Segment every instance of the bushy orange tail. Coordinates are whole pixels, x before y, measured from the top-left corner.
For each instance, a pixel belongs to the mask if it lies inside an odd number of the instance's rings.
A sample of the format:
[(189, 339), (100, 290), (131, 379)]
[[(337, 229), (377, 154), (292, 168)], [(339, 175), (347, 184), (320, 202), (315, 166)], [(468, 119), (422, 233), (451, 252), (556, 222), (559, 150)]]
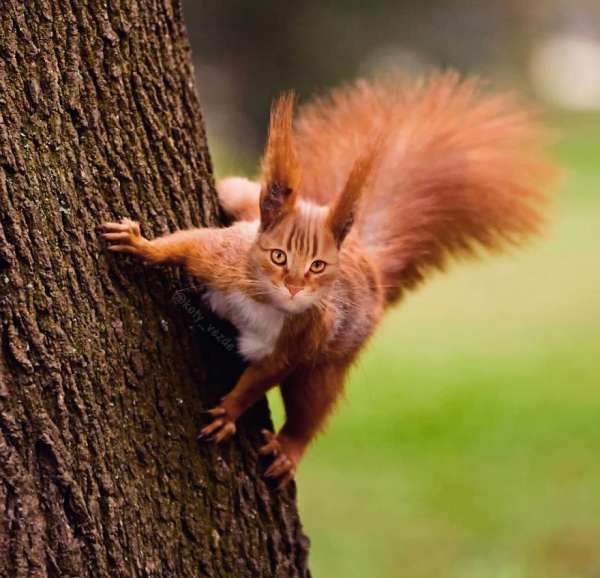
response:
[(516, 106), (511, 96), (486, 96), (475, 79), (462, 80), (455, 73), (436, 75), (417, 84), (391, 79), (371, 83), (363, 82), (333, 92), (301, 109), (296, 126), (298, 152), (302, 171), (301, 194), (323, 204), (330, 204), (332, 196), (342, 188), (355, 161), (373, 141), (378, 141), (379, 157), (354, 230), (380, 263), (389, 303), (398, 300), (404, 290), (414, 288), (432, 269), (443, 269), (449, 257), (476, 254), (479, 248), (495, 250), (519, 243), (540, 230), (547, 195), (543, 192), (554, 170), (539, 156), (542, 140), (539, 128), (525, 109)]

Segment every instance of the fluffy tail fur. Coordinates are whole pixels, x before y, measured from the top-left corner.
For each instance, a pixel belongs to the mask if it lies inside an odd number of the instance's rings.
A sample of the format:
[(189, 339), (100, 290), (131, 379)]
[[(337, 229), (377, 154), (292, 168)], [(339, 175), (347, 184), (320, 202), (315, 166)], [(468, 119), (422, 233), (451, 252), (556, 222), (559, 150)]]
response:
[(303, 107), (300, 111), (295, 128), (299, 162), (302, 170), (300, 194), (322, 204), (330, 204), (333, 195), (342, 189), (357, 159), (375, 142), (378, 157), (352, 234), (358, 235), (379, 262), (389, 304), (418, 284), (434, 269), (444, 269), (449, 257), (476, 254), (480, 248), (496, 250), (520, 243), (540, 230), (546, 197), (543, 190), (554, 171), (539, 155), (542, 140), (539, 129), (526, 110), (516, 105), (509, 95), (486, 96), (475, 79), (462, 80), (454, 73), (436, 75), (418, 84), (391, 79), (371, 83), (363, 82), (336, 91)]

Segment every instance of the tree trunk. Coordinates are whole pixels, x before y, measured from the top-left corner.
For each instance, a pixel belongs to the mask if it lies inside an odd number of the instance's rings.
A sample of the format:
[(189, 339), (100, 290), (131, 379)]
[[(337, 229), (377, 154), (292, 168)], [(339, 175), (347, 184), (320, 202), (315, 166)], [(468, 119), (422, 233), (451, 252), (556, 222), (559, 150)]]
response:
[(147, 236), (190, 226), (215, 225), (219, 218), (203, 124), (193, 88), (193, 77), (179, 2), (171, 0), (4, 0), (0, 12), (0, 571), (2, 577), (72, 576), (285, 577), (306, 576), (307, 543), (298, 521), (293, 488), (281, 494), (267, 487), (260, 477), (264, 467), (256, 457), (260, 429), (270, 424), (266, 402), (257, 405), (241, 423), (237, 437), (222, 447), (199, 445), (195, 438), (203, 409), (214, 404), (235, 381), (241, 367), (233, 348), (232, 329), (214, 320), (199, 304), (197, 292), (179, 272), (160, 268), (147, 269), (125, 257), (105, 254), (94, 227), (101, 221), (126, 216), (140, 220)]

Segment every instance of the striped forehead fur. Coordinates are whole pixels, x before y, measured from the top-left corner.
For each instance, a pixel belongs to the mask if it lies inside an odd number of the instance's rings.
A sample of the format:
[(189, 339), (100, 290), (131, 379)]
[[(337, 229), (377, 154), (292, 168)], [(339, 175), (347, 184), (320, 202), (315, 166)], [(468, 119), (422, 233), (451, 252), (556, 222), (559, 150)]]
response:
[(294, 218), (287, 223), (287, 230), (284, 231), (285, 244), (288, 251), (294, 250), (297, 253), (307, 255), (314, 259), (324, 247), (324, 241), (323, 236), (325, 219), (328, 208), (304, 201), (298, 201)]

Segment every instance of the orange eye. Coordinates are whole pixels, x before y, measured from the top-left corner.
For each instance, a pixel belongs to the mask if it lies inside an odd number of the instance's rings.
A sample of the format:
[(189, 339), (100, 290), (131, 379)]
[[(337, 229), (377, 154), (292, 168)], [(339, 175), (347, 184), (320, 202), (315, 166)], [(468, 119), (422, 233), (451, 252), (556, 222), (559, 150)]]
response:
[(284, 251), (277, 249), (273, 249), (271, 252), (271, 259), (273, 263), (279, 266), (282, 266), (286, 264), (287, 258), (286, 254)]
[(326, 267), (326, 263), (324, 261), (320, 260), (314, 260), (310, 267), (310, 271), (317, 274), (323, 272)]

